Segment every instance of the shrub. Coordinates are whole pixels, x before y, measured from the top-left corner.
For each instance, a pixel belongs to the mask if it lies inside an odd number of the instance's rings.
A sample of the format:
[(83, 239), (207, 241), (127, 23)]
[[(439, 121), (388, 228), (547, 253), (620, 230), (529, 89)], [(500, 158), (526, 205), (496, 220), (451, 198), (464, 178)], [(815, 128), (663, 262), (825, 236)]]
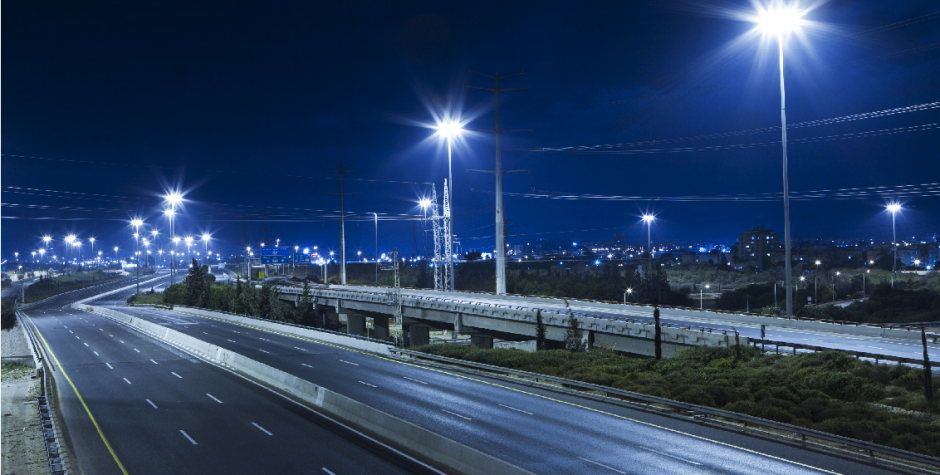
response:
[(5, 299), (2, 303), (2, 310), (0, 310), (2, 313), (2, 319), (0, 319), (0, 327), (5, 330), (11, 329), (15, 327), (17, 320), (16, 321), (15, 308), (13, 303)]

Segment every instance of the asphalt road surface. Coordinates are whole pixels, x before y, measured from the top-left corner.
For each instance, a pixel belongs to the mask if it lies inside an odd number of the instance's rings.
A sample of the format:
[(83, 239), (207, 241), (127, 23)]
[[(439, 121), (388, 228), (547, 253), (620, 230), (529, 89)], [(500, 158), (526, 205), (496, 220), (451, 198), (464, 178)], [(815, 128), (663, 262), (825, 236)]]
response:
[(67, 303), (133, 283), (132, 278), (55, 298), (25, 310), (29, 322), (41, 336), (41, 344), (49, 349), (64, 427), (58, 428), (80, 469), (86, 475), (129, 473), (133, 474), (290, 473), (358, 474), (363, 473), (428, 473), (427, 469), (322, 417), (233, 374), (196, 359), (103, 317), (67, 308)]
[(830, 472), (864, 474), (887, 473), (874, 467), (721, 430), (607, 404), (450, 371), (437, 370), (330, 345), (207, 318), (154, 309), (121, 307), (116, 309), (174, 329), (237, 352), (370, 405), (482, 451), (538, 473), (566, 474), (683, 473), (748, 473), (789, 474)]

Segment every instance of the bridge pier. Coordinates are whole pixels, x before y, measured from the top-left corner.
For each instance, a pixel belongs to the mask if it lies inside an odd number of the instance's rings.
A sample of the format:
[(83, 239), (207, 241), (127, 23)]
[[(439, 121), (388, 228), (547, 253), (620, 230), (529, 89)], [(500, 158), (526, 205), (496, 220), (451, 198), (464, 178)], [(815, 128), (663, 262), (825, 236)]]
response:
[(347, 325), (347, 334), (361, 336), (365, 334), (366, 328), (366, 316), (354, 313), (346, 313)]
[(406, 346), (422, 346), (430, 343), (429, 326), (415, 323), (403, 323), (403, 330)]
[(374, 338), (379, 339), (387, 339), (390, 335), (389, 325), (390, 317), (378, 315), (373, 315), (374, 329)]
[(494, 347), (493, 342), (493, 338), (482, 335), (471, 335), (470, 341), (472, 346), (484, 349), (491, 349)]

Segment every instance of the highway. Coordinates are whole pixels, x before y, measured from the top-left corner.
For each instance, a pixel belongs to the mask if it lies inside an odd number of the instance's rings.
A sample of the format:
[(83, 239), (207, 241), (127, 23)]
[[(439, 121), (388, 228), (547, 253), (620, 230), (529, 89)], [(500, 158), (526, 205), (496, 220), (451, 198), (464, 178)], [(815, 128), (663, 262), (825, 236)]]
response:
[(776, 473), (783, 474), (832, 472), (862, 474), (887, 472), (866, 465), (729, 432), (617, 406), (448, 371), (433, 369), (317, 342), (178, 312), (117, 306), (113, 308), (157, 323), (240, 353), (434, 431), (489, 454), (507, 460), (536, 473)]
[[(920, 341), (850, 335), (832, 332), (804, 330), (768, 325), (766, 329), (766, 339), (836, 349), (858, 351), (922, 360), (923, 352)], [(441, 292), (429, 290), (402, 289), (402, 297), (432, 297), (465, 300), (482, 303), (516, 305), (563, 313), (566, 309), (563, 302), (542, 298), (532, 299), (516, 296), (500, 296), (467, 292)], [(698, 325), (720, 330), (738, 330), (741, 336), (760, 340), (760, 326), (753, 323), (733, 322), (734, 316), (706, 311), (700, 316), (679, 315), (673, 309), (663, 308), (661, 312), (661, 322), (682, 325)], [(652, 307), (623, 306), (574, 301), (568, 301), (574, 311), (588, 313), (601, 317), (618, 318), (629, 318), (644, 322), (653, 322)], [(377, 291), (375, 287), (330, 285), (331, 290)], [(928, 343), (928, 353), (932, 361), (940, 361), (940, 344)]]
[(315, 473), (351, 474), (356, 473), (434, 473), (383, 446), (365, 439), (346, 428), (231, 373), (191, 357), (103, 317), (67, 308), (67, 303), (134, 283), (131, 278), (50, 299), (25, 310), (29, 324), (38, 331), (54, 371), (63, 426), (58, 429), (78, 467), (68, 467), (71, 473), (98, 474)]

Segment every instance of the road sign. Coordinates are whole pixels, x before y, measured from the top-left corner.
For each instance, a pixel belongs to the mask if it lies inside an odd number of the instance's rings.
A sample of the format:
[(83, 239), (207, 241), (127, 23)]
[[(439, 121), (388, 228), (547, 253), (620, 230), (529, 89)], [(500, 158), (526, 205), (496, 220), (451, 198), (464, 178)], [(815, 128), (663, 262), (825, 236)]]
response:
[(286, 247), (265, 247), (261, 249), (261, 264), (288, 264), (290, 261), (290, 248)]
[(296, 253), (293, 255), (294, 263), (297, 264), (309, 264), (311, 260), (311, 255), (302, 253)]

